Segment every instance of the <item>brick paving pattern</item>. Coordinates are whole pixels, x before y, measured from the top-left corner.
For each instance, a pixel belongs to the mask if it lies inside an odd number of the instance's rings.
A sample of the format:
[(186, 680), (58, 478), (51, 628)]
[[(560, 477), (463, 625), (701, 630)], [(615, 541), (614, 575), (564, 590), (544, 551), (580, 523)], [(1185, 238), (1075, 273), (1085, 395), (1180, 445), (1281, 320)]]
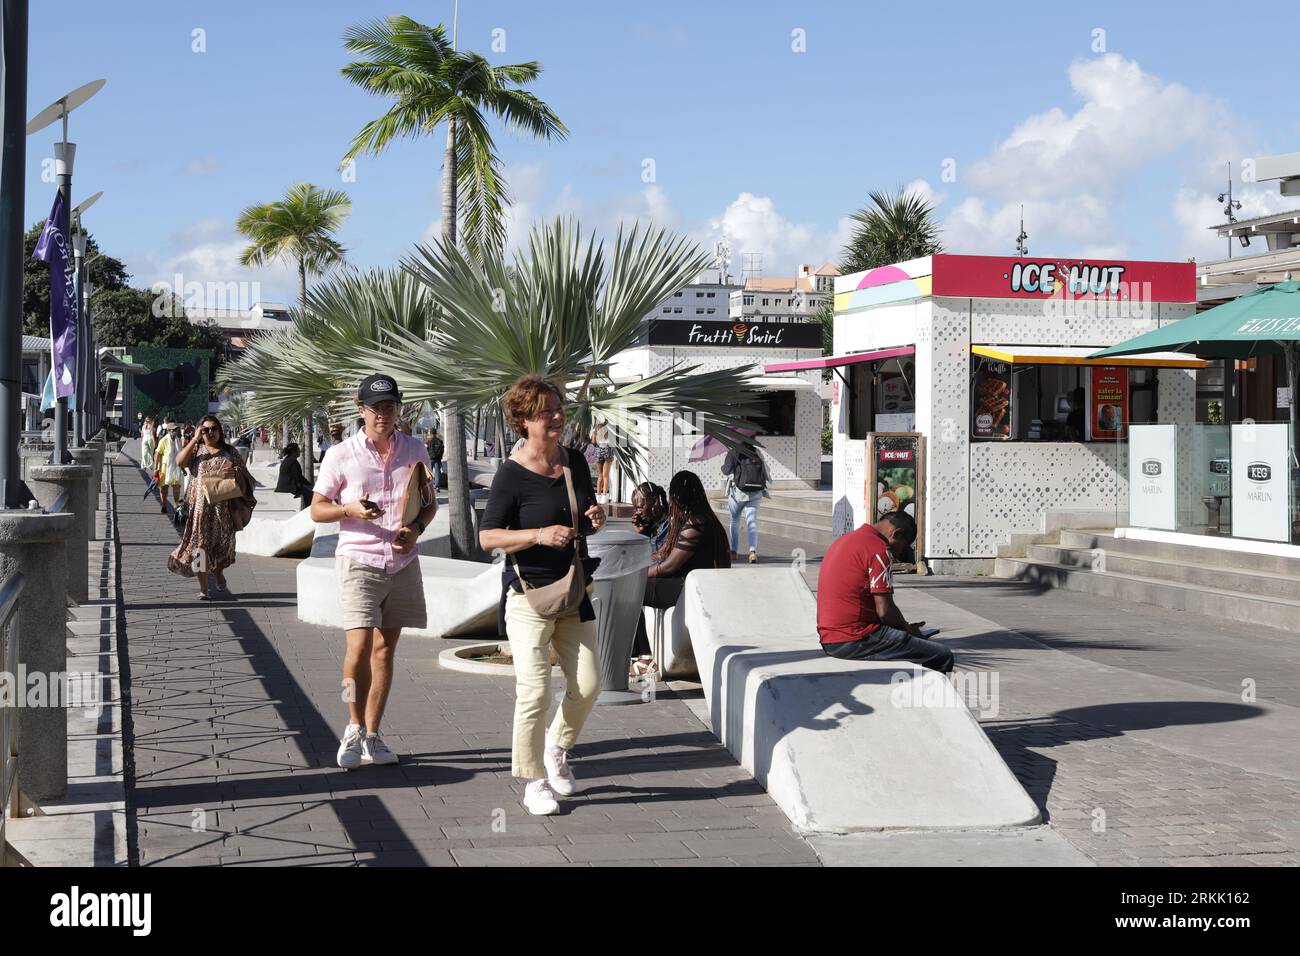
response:
[[(1089, 857), (1101, 865), (1272, 866), (1300, 864), (1300, 781), (1177, 752), (1094, 723), (1087, 712), (1086, 690), (1062, 686), (1057, 670), (1067, 660), (1081, 660), (1131, 674), (1167, 679), (1225, 694), (1241, 694), (1243, 679), (1253, 679), (1259, 705), (1286, 708), (1300, 706), (1300, 642), (1294, 635), (1146, 605), (1112, 602), (1101, 608), (1095, 598), (1063, 590), (1044, 590), (994, 579), (942, 579), (913, 583), (925, 593), (1017, 632), (998, 634), (996, 647), (1037, 648), (1030, 679), (1058, 688), (1051, 706), (1019, 706), (1016, 695), (1004, 694), (999, 714), (982, 724), (1007, 763), (1039, 805), (1050, 825)], [(1214, 737), (1219, 704), (1177, 718)], [(957, 650), (959, 668), (965, 657), (998, 656), (975, 641), (968, 656)], [(1294, 753), (1295, 741), (1278, 739), (1275, 746)], [(898, 595), (905, 614), (909, 587)], [(1153, 706), (1163, 699), (1163, 693), (1153, 693)]]

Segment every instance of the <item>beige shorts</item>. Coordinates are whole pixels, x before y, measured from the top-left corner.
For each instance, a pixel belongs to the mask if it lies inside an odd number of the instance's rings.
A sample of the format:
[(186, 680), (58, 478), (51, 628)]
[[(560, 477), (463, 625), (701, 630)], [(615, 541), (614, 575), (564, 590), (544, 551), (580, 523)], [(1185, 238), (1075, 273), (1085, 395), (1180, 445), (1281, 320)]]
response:
[(339, 585), (339, 601), (342, 614), (342, 627), (346, 630), (358, 628), (396, 628), (425, 627), (427, 622), (425, 598), (418, 557), (396, 574), (390, 576), (382, 569), (365, 565), (343, 556), (336, 558), (336, 574)]

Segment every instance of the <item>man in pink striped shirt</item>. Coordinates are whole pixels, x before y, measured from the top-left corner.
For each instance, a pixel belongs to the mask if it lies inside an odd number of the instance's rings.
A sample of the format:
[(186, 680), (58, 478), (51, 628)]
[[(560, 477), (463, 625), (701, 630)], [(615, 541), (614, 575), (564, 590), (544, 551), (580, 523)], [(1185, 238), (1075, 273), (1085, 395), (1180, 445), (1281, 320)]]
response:
[(362, 380), (356, 402), (365, 427), (354, 436), (331, 446), (324, 456), (314, 490), (311, 515), (315, 522), (339, 522), (340, 528), (335, 554), (340, 604), (347, 643), (342, 674), (350, 716), (337, 755), (338, 766), (351, 770), (364, 764), (393, 764), (399, 760), (377, 732), (392, 684), (395, 649), (403, 627), (424, 627), (427, 619), (416, 541), (438, 510), (431, 483), (420, 514), (407, 526), (401, 522), (406, 489), (413, 469), (430, 465), (424, 443), (396, 429), (402, 399), (393, 377), (377, 373)]

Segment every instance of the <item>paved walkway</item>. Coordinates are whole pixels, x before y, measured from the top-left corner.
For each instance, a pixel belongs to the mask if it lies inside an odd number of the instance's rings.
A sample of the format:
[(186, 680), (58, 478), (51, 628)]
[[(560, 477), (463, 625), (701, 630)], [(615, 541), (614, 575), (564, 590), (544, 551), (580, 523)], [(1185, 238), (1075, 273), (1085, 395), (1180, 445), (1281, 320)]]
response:
[(956, 651), (959, 670), (998, 676), (998, 710), (981, 718), (990, 738), (1059, 834), (1097, 863), (1124, 865), (1283, 865), (1300, 863), (1300, 644), (1291, 634), (1138, 604), (1099, 601), (1087, 595), (986, 578), (905, 579), (897, 599), (906, 616), (945, 627), (943, 636)]
[(242, 557), (226, 574), (236, 600), (200, 603), (194, 581), (168, 573), (164, 561), (178, 538), (154, 497), (142, 500), (144, 480), (125, 455), (115, 470), (129, 674), (132, 838), (141, 865), (817, 865), (817, 857), (767, 796), (694, 716), (685, 701), (663, 693), (652, 704), (597, 708), (573, 756), (582, 791), (559, 817), (530, 817), (519, 804), (522, 787), (508, 775), (513, 680), (442, 671), (435, 661), (445, 642), (407, 638), (399, 648), (397, 676), (383, 730), (388, 743), (404, 757), (401, 765), (344, 772), (333, 764), (346, 712), (340, 698), (341, 632), (302, 624), (296, 619), (294, 560)]

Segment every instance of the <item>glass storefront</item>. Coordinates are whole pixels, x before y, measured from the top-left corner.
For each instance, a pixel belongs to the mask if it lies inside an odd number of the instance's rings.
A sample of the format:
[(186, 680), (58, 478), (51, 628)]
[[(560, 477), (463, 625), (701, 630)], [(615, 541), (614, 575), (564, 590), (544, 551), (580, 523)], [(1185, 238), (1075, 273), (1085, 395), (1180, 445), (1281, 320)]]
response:
[(1131, 425), (1129, 441), (1118, 445), (1117, 468), (1120, 479), (1116, 505), (1116, 526), (1300, 545), (1300, 473), (1291, 454), (1287, 421), (1245, 422), (1226, 424)]

